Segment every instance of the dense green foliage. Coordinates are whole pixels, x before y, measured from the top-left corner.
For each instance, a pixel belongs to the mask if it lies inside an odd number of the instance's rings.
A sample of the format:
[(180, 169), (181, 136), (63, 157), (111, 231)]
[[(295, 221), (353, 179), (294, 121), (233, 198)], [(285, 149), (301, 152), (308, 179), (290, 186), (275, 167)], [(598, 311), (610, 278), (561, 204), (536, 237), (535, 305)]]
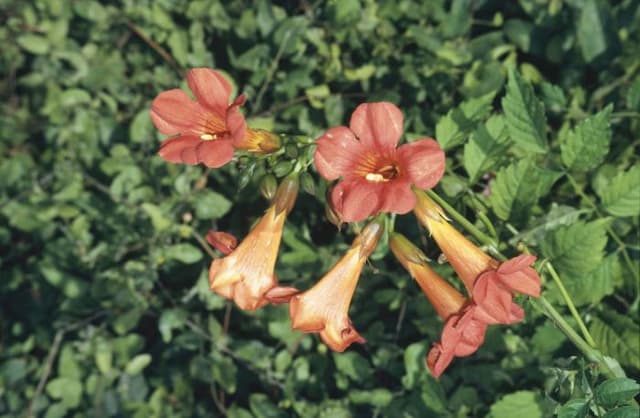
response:
[[(640, 362), (638, 218), (640, 214), (640, 6), (636, 0), (400, 1), (348, 0), (331, 2), (91, 0), (0, 1), (0, 416), (194, 417), (365, 416), (404, 417), (446, 416), (537, 417), (638, 416), (629, 400), (638, 393)], [(424, 368), (425, 351), (439, 336), (442, 324), (415, 284), (381, 243), (361, 278), (350, 314), (357, 329), (368, 339), (365, 345), (355, 345), (342, 354), (329, 352), (316, 336), (292, 331), (286, 307), (266, 307), (253, 313), (242, 312), (208, 289), (207, 270), (210, 260), (201, 237), (213, 226), (243, 236), (268, 205), (258, 191), (263, 174), (284, 175), (292, 168), (285, 163), (239, 161), (220, 170), (169, 164), (155, 156), (161, 138), (149, 119), (150, 102), (160, 91), (184, 85), (183, 70), (200, 65), (226, 71), (249, 98), (244, 110), (252, 126), (315, 138), (330, 126), (345, 124), (356, 105), (365, 101), (388, 100), (403, 109), (408, 140), (433, 135), (447, 152), (447, 172), (436, 191), (512, 255), (525, 246), (554, 265), (601, 352), (629, 376), (606, 380), (533, 302), (521, 299), (528, 317), (514, 327), (491, 327), (485, 345), (473, 356), (457, 360), (439, 381)], [(341, 256), (354, 234), (350, 227), (339, 231), (324, 218), (325, 186), (313, 171), (287, 223), (277, 269), (281, 282), (306, 289)], [(438, 250), (410, 214), (396, 219), (396, 226), (437, 260)], [(545, 296), (575, 325), (556, 284), (543, 270)], [(445, 277), (454, 278), (450, 266), (436, 267)]]

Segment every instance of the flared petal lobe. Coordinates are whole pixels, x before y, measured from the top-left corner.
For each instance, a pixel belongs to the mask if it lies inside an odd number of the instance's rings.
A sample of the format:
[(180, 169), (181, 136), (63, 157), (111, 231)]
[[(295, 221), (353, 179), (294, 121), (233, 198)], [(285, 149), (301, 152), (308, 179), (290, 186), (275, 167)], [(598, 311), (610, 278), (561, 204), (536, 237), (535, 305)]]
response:
[(393, 154), (403, 131), (403, 115), (399, 108), (392, 104), (387, 102), (380, 102), (376, 103), (365, 103), (358, 106), (351, 117), (350, 124), (350, 128), (364, 145), (370, 150), (374, 150), (381, 154)]
[(197, 102), (213, 113), (221, 115), (225, 114), (228, 107), (232, 89), (230, 84), (220, 72), (212, 70), (208, 68), (194, 68), (187, 72), (187, 81), (190, 89), (194, 95)]
[(349, 308), (360, 274), (368, 256), (373, 252), (382, 233), (382, 224), (374, 221), (365, 227), (361, 233), (354, 241), (351, 247), (338, 263), (315, 285), (310, 289), (291, 298), (289, 308), (293, 328), (306, 332), (317, 332), (325, 344), (335, 351), (342, 352), (354, 342), (365, 343), (364, 339), (355, 329), (348, 315)]
[(406, 167), (408, 180), (420, 189), (429, 189), (434, 187), (443, 176), (445, 169), (445, 154), (436, 141), (430, 138), (425, 138), (403, 145), (398, 148), (398, 158), (402, 167)]
[(321, 176), (328, 180), (335, 180), (341, 177), (347, 177), (351, 175), (354, 168), (366, 149), (356, 138), (352, 131), (346, 127), (336, 127), (330, 129), (317, 140), (317, 146), (314, 156), (314, 162), (317, 169)]

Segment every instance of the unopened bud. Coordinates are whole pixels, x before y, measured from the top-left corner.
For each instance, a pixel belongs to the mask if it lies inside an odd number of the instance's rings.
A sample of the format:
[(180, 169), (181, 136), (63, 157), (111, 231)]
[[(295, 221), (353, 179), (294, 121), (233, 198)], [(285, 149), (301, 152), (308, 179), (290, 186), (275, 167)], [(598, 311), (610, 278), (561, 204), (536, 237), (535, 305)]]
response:
[(274, 199), (276, 211), (277, 214), (284, 210), (288, 215), (294, 206), (299, 188), (299, 182), (297, 174), (292, 174), (283, 179), (278, 188)]
[(331, 204), (327, 202), (325, 206), (325, 215), (328, 221), (334, 225), (339, 229), (340, 229), (343, 223), (339, 215), (335, 212), (331, 206)]
[(296, 145), (292, 144), (288, 144), (285, 148), (285, 153), (289, 158), (293, 158), (294, 159), (298, 157), (298, 149)]
[(260, 191), (263, 197), (269, 201), (273, 199), (276, 193), (278, 185), (276, 179), (273, 175), (269, 174), (263, 177), (260, 184)]
[(309, 194), (311, 195), (315, 195), (316, 189), (315, 181), (314, 180), (312, 175), (307, 172), (305, 172), (300, 175), (300, 182), (303, 190)]
[(237, 246), (237, 241), (236, 237), (231, 234), (221, 231), (216, 231), (210, 230), (206, 236), (207, 242), (219, 251), (225, 255), (230, 254)]
[(414, 211), (420, 223), (429, 228), (429, 223), (434, 221), (437, 222), (444, 222), (448, 219), (445, 214), (444, 210), (428, 196), (425, 192), (418, 190), (413, 190), (417, 198), (416, 204)]
[(376, 219), (365, 226), (353, 242), (352, 246), (360, 245), (360, 257), (368, 257), (375, 249), (384, 230), (384, 224), (382, 220)]
[(254, 153), (271, 153), (277, 151), (280, 147), (281, 144), (278, 135), (268, 131), (260, 129), (253, 129), (247, 128), (244, 137), (240, 140), (234, 143), (234, 147), (237, 149), (244, 150)]
[(389, 247), (395, 256), (406, 269), (409, 269), (409, 263), (424, 265), (428, 263), (428, 257), (416, 246), (403, 235), (398, 233), (392, 233), (389, 243)]
[(278, 163), (273, 167), (273, 171), (276, 177), (280, 178), (285, 176), (290, 173), (293, 168), (293, 164), (292, 162), (287, 160), (288, 161), (282, 161)]

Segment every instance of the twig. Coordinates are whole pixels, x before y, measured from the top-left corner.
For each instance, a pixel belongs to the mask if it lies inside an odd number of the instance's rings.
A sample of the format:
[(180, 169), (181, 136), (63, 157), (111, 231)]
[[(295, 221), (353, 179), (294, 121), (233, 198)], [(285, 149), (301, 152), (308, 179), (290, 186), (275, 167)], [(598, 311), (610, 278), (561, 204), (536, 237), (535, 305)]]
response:
[(180, 76), (184, 76), (184, 72), (180, 66), (171, 55), (171, 54), (158, 44), (147, 36), (142, 30), (142, 29), (129, 20), (128, 19), (125, 23), (130, 30), (134, 32), (137, 36), (157, 53), (161, 56), (161, 58), (167, 62)]

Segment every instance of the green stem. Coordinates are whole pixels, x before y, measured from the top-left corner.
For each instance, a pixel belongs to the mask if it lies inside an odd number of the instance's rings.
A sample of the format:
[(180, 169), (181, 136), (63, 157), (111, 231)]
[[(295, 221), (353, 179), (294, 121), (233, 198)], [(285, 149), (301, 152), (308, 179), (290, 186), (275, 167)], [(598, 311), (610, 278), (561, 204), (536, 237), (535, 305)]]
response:
[(570, 296), (562, 282), (558, 274), (555, 269), (551, 263), (547, 262), (545, 266), (553, 280), (556, 284), (572, 315), (575, 319), (581, 331), (583, 336), (590, 346), (597, 347), (597, 345), (593, 339), (586, 326), (582, 320)]
[(214, 259), (219, 258), (219, 257), (211, 248), (205, 239), (198, 233), (192, 228), (190, 228), (190, 231), (193, 237), (197, 240), (200, 245), (211, 258)]
[(536, 301), (542, 308), (543, 313), (557, 325), (561, 330), (583, 354), (589, 361), (596, 363), (600, 366), (602, 372), (609, 378), (622, 377), (608, 366), (602, 354), (597, 350), (592, 347), (571, 327), (554, 307), (541, 295)]

